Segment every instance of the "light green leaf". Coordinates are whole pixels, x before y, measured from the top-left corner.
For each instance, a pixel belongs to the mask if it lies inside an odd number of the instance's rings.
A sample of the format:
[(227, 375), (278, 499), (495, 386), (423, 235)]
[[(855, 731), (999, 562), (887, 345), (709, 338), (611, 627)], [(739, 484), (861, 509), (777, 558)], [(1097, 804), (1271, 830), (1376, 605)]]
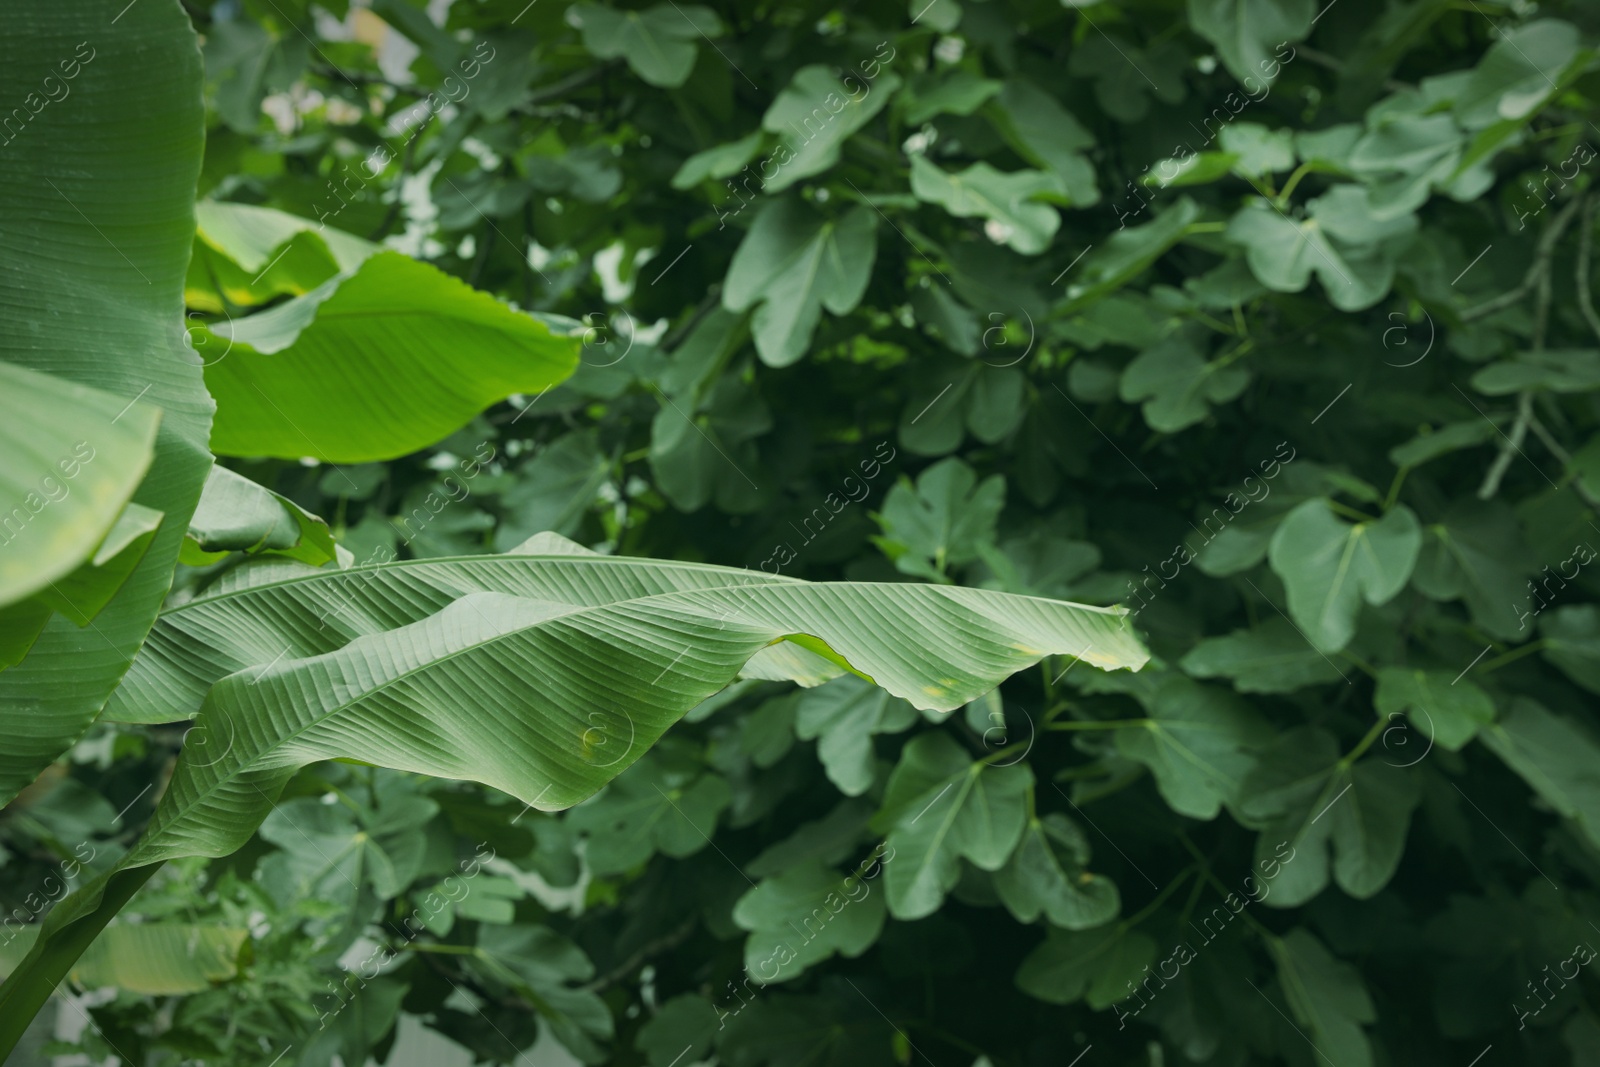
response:
[(795, 734), (802, 740), (818, 739), (818, 755), (830, 780), (845, 796), (860, 796), (868, 790), (876, 777), (877, 761), (872, 740), (873, 734), (901, 732), (917, 722), (917, 710), (910, 704), (854, 676), (845, 676), (806, 692), (799, 698), (795, 718)]
[(1341, 1067), (1373, 1067), (1372, 1048), (1362, 1025), (1376, 1022), (1376, 1012), (1358, 969), (1334, 957), (1318, 939), (1301, 926), (1282, 938), (1272, 938), (1267, 942), (1277, 965), (1279, 982), (1292, 1014), (1306, 1031), (1305, 1036), (1322, 1058)]
[(777, 171), (764, 182), (763, 189), (771, 194), (782, 191), (798, 181), (830, 169), (838, 162), (844, 143), (884, 108), (902, 82), (894, 73), (881, 73), (876, 80), (849, 79), (858, 87), (854, 93), (823, 65), (813, 64), (797, 71), (763, 116), (762, 128), (782, 136), (785, 142), (771, 156)]
[(1285, 583), (1289, 613), (1318, 649), (1330, 653), (1342, 649), (1354, 635), (1356, 618), (1362, 601), (1375, 606), (1385, 603), (1405, 588), (1422, 545), (1422, 529), (1410, 509), (1400, 504), (1376, 522), (1346, 523), (1337, 518), (1325, 499), (1305, 502), (1291, 511), (1273, 537), (1268, 553), (1272, 568)]
[[(344, 271), (352, 271), (382, 247), (333, 228), (271, 208), (203, 199), (195, 205), (198, 225), (186, 287), (186, 300), (190, 307), (213, 314), (224, 314), (228, 306), (250, 308), (284, 295), (298, 296), (308, 292)], [(223, 357), (227, 342), (190, 332), (204, 362), (209, 363)]]
[(1587, 61), (1588, 55), (1580, 55), (1581, 39), (1575, 26), (1557, 19), (1541, 19), (1502, 31), (1464, 83), (1452, 114), (1468, 130), (1482, 129), (1504, 120), (1525, 118), (1537, 112), (1558, 92), (1557, 85), (1565, 80), (1566, 68), (1576, 59)]
[(0, 606), (13, 604), (67, 576), (94, 553), (118, 519), (150, 464), (161, 412), (143, 404), (130, 405), (123, 398), (10, 363), (0, 362), (0, 521)]
[(1367, 309), (1387, 293), (1392, 282), (1399, 250), (1409, 243), (1418, 225), (1413, 215), (1379, 216), (1367, 189), (1345, 183), (1308, 203), (1309, 217), (1296, 222), (1265, 200), (1254, 200), (1231, 219), (1227, 231), (1228, 240), (1245, 247), (1250, 268), (1263, 285), (1277, 292), (1298, 292), (1305, 288), (1313, 271), (1319, 277), (1331, 302), (1342, 311)]
[(1053, 813), (1029, 820), (1022, 838), (1008, 862), (993, 877), (998, 896), (1019, 922), (1033, 923), (1043, 914), (1052, 925), (1069, 930), (1084, 930), (1114, 920), (1120, 909), (1120, 898), (1116, 885), (1104, 876), (1090, 873), (1086, 868), (1090, 858), (1090, 849), (1081, 829), (1063, 814)]
[(1216, 46), (1225, 67), (1243, 84), (1246, 78), (1270, 84), (1278, 74), (1281, 64), (1293, 59), (1293, 49), (1286, 58), (1279, 43), (1291, 44), (1302, 40), (1310, 33), (1315, 12), (1314, 0), (1188, 0), (1189, 22), (1193, 29)]
[(212, 470), (189, 528), (188, 537), (201, 552), (243, 551), (253, 553), (270, 552), (317, 566), (335, 559), (335, 546), (325, 521), (305, 511), (286, 498), (218, 465)]
[(675, 89), (686, 81), (695, 63), (698, 39), (719, 36), (725, 31), (713, 9), (698, 5), (658, 4), (642, 11), (619, 11), (597, 4), (583, 3), (568, 9), (567, 20), (580, 29), (584, 46), (592, 55), (602, 59), (623, 57), (638, 76), (652, 86)]
[(1181, 659), (1183, 671), (1200, 678), (1229, 677), (1237, 690), (1244, 693), (1287, 693), (1309, 686), (1341, 680), (1339, 671), (1285, 620), (1270, 617), (1259, 627), (1203, 640)]
[(354, 462), (393, 458), (444, 438), (491, 404), (515, 393), (538, 393), (566, 379), (578, 365), (579, 337), (558, 335), (546, 323), (516, 311), (432, 267), (392, 252), (381, 252), (307, 294), (257, 314), (214, 327), (213, 343), (227, 352), (206, 364), (206, 383), (219, 404), (212, 445), (225, 454)]
[(1273, 130), (1258, 123), (1236, 122), (1223, 127), (1219, 135), (1219, 144), (1224, 152), (1236, 156), (1235, 170), (1244, 176), (1256, 178), (1292, 169), (1295, 164), (1295, 152), (1292, 132), (1285, 130)]
[(1273, 737), (1270, 728), (1251, 707), (1227, 691), (1205, 686), (1175, 674), (1143, 700), (1148, 714), (1148, 723), (1116, 731), (1117, 752), (1149, 768), (1164, 800), (1177, 813), (1201, 820), (1214, 819), (1223, 805), (1238, 802), (1242, 782), (1256, 763), (1252, 752)]
[[(1374, 705), (1379, 713), (1391, 717), (1402, 712), (1409, 712), (1410, 718), (1430, 741), (1436, 741), (1449, 751), (1460, 751), (1483, 727), (1495, 721), (1495, 707), (1489, 696), (1471, 682), (1452, 676), (1449, 672), (1390, 667), (1379, 670)], [(1422, 746), (1418, 746), (1418, 757), (1422, 756)]]
[[(165, 922), (110, 925), (95, 939), (70, 972), (71, 979), (87, 989), (111, 987), (147, 997), (175, 996), (203, 991), (236, 975), (240, 950), (249, 935), (247, 930), (207, 925)], [(0, 979), (6, 978), (36, 941), (40, 928), (31, 925), (18, 930), (0, 945)]]
[(840, 875), (837, 871), (815, 864), (801, 864), (765, 880), (742, 895), (733, 909), (733, 921), (751, 933), (745, 942), (745, 970), (767, 984), (795, 979), (808, 968), (837, 955), (855, 959), (877, 942), (885, 920), (884, 894), (859, 877)]
[[(8, 739), (0, 756), (0, 804), (10, 799), (89, 727), (130, 662), (168, 591), (183, 534), (212, 462), (206, 449), (213, 406), (204, 389), (197, 356), (185, 345), (183, 287), (194, 234), (194, 196), (201, 163), (204, 129), (201, 59), (189, 16), (171, 2), (137, 4), (107, 30), (114, 12), (102, 5), (61, 5), (28, 0), (8, 8), (8, 31), (0, 41), (0, 97), (14, 106), (41, 93), (42, 78), (56, 76), (58, 61), (77, 65), (69, 103), (57, 103), (7, 134), (6, 161), (0, 179), (0, 362), (86, 386), (118, 401), (110, 410), (89, 401), (63, 427), (69, 449), (41, 455), (40, 464), (72, 459), (71, 444), (103, 439), (88, 427), (114, 420), (123, 406), (134, 405), (114, 424), (116, 455), (102, 449), (77, 477), (125, 485), (147, 444), (123, 445), (130, 419), (133, 441), (146, 441), (154, 408), (162, 413), (151, 462), (131, 501), (165, 516), (142, 559), (89, 629), (61, 616), (48, 620), (23, 660), (0, 674), (0, 734)], [(115, 491), (97, 489), (97, 530), (67, 566), (85, 558), (122, 510)], [(46, 522), (49, 509), (78, 507), (71, 496), (43, 510), (33, 521)], [(11, 454), (3, 465), (9, 473), (29, 466)], [(149, 117), (160, 116), (157, 137)]]
[(1081, 999), (1097, 1011), (1127, 997), (1147, 966), (1154, 962), (1158, 951), (1156, 942), (1146, 934), (1130, 931), (1124, 923), (1081, 932), (1072, 932), (1051, 928), (1047, 940), (1027, 955), (1016, 975), (1016, 984), (1023, 992), (1047, 1003), (1069, 1004)]
[(941, 114), (970, 115), (1003, 89), (1001, 82), (986, 78), (968, 68), (956, 68), (940, 76), (928, 75), (913, 81), (905, 93), (905, 122), (914, 125), (919, 125)]
[(1038, 202), (1038, 197), (1058, 195), (1060, 186), (1054, 177), (1038, 171), (1001, 172), (981, 161), (958, 173), (947, 173), (921, 155), (912, 158), (911, 179), (913, 193), (922, 201), (941, 204), (952, 215), (965, 218), (978, 217), (993, 220), (1004, 243), (1024, 254), (1036, 254), (1046, 249), (1060, 224), (1060, 217), (1051, 205)]
[(672, 188), (683, 190), (692, 188), (707, 180), (721, 180), (737, 174), (758, 155), (762, 142), (761, 130), (755, 130), (739, 140), (714, 146), (691, 156), (681, 165), (671, 181)]
[(824, 306), (836, 316), (853, 311), (866, 290), (875, 253), (875, 215), (868, 206), (856, 206), (838, 220), (823, 220), (793, 199), (783, 199), (763, 209), (732, 258), (725, 284), (722, 304), (731, 311), (743, 311), (759, 302), (752, 324), (757, 350), (764, 363), (780, 368), (798, 361), (807, 351)]
[(1025, 795), (1034, 780), (1026, 765), (996, 767), (975, 762), (946, 733), (921, 734), (906, 745), (891, 777), (876, 825), (889, 830), (884, 865), (889, 911), (897, 920), (917, 919), (936, 912), (960, 877), (960, 861), (963, 857), (985, 871), (1002, 868), (1022, 836), (1027, 821)]
[(904, 477), (889, 491), (878, 520), (885, 533), (876, 541), (903, 572), (929, 578), (940, 579), (949, 568), (977, 560), (983, 545), (994, 543), (996, 522), (1004, 505), (1005, 479), (995, 474), (978, 484), (976, 473), (962, 460), (952, 457), (923, 470), (914, 485)]
[(1130, 403), (1142, 402), (1142, 412), (1151, 429), (1161, 433), (1176, 433), (1203, 420), (1209, 415), (1211, 405), (1229, 402), (1239, 396), (1250, 382), (1251, 374), (1242, 366), (1228, 365), (1223, 361), (1208, 362), (1202, 352), (1185, 333), (1171, 336), (1140, 353), (1123, 371), (1119, 387), (1120, 399)]

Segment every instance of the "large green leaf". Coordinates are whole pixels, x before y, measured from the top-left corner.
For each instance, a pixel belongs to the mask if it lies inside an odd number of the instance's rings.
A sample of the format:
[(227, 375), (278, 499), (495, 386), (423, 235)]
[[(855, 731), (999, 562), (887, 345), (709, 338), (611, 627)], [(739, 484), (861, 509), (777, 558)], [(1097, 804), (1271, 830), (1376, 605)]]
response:
[(1173, 810), (1192, 818), (1213, 819), (1224, 805), (1238, 802), (1242, 781), (1255, 764), (1251, 751), (1271, 738), (1271, 730), (1254, 710), (1227, 690), (1203, 685), (1175, 674), (1161, 683), (1144, 701), (1149, 716), (1143, 724), (1116, 731), (1117, 751), (1150, 769), (1162, 797)]
[[(103, 441), (118, 454), (102, 451), (80, 473), (124, 484), (140, 467), (154, 408), (162, 412), (152, 463), (131, 499), (165, 518), (137, 565), (88, 628), (59, 615), (46, 623), (26, 658), (0, 675), (0, 803), (8, 799), (87, 729), (128, 665), (169, 589), (179, 546), (212, 460), (206, 449), (212, 408), (183, 328), (183, 280), (194, 232), (193, 202), (203, 140), (200, 56), (188, 16), (173, 0), (151, 0), (129, 7), (109, 1), (66, 5), (27, 0), (10, 6), (0, 54), (0, 100), (29, 103), (21, 132), (9, 128), (5, 167), (0, 168), (0, 361), (98, 390), (107, 401), (85, 402), (58, 429), (70, 440)], [(73, 69), (70, 100), (45, 106), (41, 83)], [(121, 509), (107, 485), (94, 546)], [(8, 448), (4, 465), (8, 472), (28, 469)], [(71, 458), (51, 452), (43, 462)], [(108, 422), (118, 436), (103, 436)]]
[[(714, 622), (752, 609), (794, 612), (780, 637), (801, 633), (800, 645), (841, 657), (882, 687), (920, 707), (952, 710), (987, 691), (1001, 677), (1051, 654), (1070, 654), (1106, 668), (1142, 666), (1147, 656), (1117, 610), (962, 588), (860, 584), (814, 584), (748, 570), (564, 552), (558, 555), (508, 555), (420, 561), (344, 570), (311, 570), (285, 580), (275, 568), (261, 585), (249, 585), (250, 575), (167, 610), (106, 714), (117, 721), (162, 722), (195, 716), (211, 686), (228, 674), (282, 659), (316, 657), (427, 619), (459, 599), (475, 593), (502, 593), (546, 604), (625, 611), (630, 604), (712, 614)], [(765, 642), (750, 654), (792, 676)], [(536, 550), (547, 554), (558, 539), (544, 538)], [(674, 656), (690, 643), (687, 633), (672, 649)], [(959, 624), (977, 627), (958, 639)], [(880, 628), (874, 633), (866, 620), (876, 617)]]
[(304, 295), (251, 316), (216, 325), (207, 344), (226, 354), (209, 356), (204, 375), (219, 409), (211, 443), (221, 453), (246, 456), (303, 457), (350, 463), (392, 458), (443, 439), (485, 408), (514, 393), (540, 393), (566, 379), (576, 369), (581, 342), (425, 264), (393, 252), (380, 252)]

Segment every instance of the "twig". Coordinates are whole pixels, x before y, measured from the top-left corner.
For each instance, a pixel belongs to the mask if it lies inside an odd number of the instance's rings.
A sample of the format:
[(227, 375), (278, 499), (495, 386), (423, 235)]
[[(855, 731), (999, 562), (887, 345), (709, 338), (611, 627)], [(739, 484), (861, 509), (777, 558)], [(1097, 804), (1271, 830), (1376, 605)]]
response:
[(1533, 418), (1532, 405), (1533, 394), (1530, 390), (1519, 394), (1516, 420), (1509, 435), (1504, 438), (1499, 453), (1486, 474), (1477, 494), (1480, 500), (1489, 500), (1496, 495), (1501, 481), (1512, 460), (1513, 454), (1519, 452)]
[(616, 62), (612, 60), (594, 65), (558, 81), (533, 90), (523, 102), (524, 107), (531, 107), (559, 98), (601, 79)]
[(1471, 322), (1513, 306), (1525, 297), (1548, 271), (1555, 247), (1582, 203), (1582, 199), (1575, 199), (1555, 217), (1540, 239), (1536, 247), (1534, 261), (1518, 286), (1498, 297), (1461, 312), (1462, 322)]
[(602, 992), (655, 956), (676, 947), (692, 934), (698, 922), (698, 914), (692, 914), (678, 927), (664, 936), (648, 943), (631, 955), (621, 964), (585, 985), (582, 989), (592, 992)]
[(1530, 428), (1544, 446), (1563, 466), (1570, 480), (1568, 485), (1585, 505), (1600, 516), (1600, 498), (1590, 491), (1584, 483), (1581, 474), (1572, 470), (1572, 456), (1550, 433), (1536, 414), (1530, 421)]

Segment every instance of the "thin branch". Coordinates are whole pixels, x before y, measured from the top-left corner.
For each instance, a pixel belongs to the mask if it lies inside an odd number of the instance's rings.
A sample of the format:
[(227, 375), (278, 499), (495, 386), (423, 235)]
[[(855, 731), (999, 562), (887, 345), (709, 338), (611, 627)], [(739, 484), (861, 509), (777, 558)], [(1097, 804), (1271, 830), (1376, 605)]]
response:
[(1471, 322), (1506, 309), (1520, 302), (1539, 282), (1542, 276), (1548, 272), (1555, 247), (1581, 205), (1581, 199), (1576, 198), (1553, 219), (1536, 246), (1534, 261), (1518, 286), (1502, 295), (1461, 312), (1462, 322)]
[(1533, 395), (1530, 390), (1519, 394), (1516, 420), (1509, 434), (1503, 438), (1502, 445), (1477, 494), (1480, 500), (1489, 500), (1496, 495), (1501, 481), (1509, 466), (1514, 454), (1519, 453), (1533, 417), (1532, 404)]
[(1572, 456), (1553, 436), (1538, 417), (1534, 416), (1530, 421), (1530, 429), (1550, 453), (1562, 464), (1569, 478), (1568, 485), (1585, 505), (1600, 516), (1600, 498), (1590, 491), (1584, 483), (1581, 474), (1572, 470)]
[(631, 973), (656, 956), (678, 946), (692, 934), (698, 923), (698, 914), (692, 914), (673, 931), (644, 945), (622, 963), (581, 988), (591, 992), (602, 992)]
[(601, 79), (617, 61), (613, 60), (594, 65), (548, 85), (534, 89), (523, 102), (523, 107), (533, 107), (562, 97)]

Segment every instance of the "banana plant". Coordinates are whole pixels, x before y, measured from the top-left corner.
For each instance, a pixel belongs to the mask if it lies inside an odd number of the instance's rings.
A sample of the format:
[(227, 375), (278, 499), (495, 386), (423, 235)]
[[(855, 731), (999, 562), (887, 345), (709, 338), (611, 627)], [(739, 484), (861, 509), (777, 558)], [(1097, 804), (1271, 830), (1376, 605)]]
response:
[[(1046, 656), (1071, 655), (1103, 668), (1140, 668), (1148, 657), (1119, 610), (947, 586), (808, 582), (741, 569), (598, 555), (555, 535), (539, 535), (506, 555), (354, 566), (329, 556), (326, 528), (276, 495), (214, 468), (209, 445), (266, 454), (370, 459), (425, 445), (508, 392), (556, 383), (575, 369), (577, 342), (550, 321), (519, 313), (392, 252), (328, 258), (339, 272), (278, 307), (205, 335), (241, 346), (231, 364), (201, 358), (183, 327), (185, 279), (196, 228), (193, 195), (202, 149), (201, 69), (194, 33), (177, 0), (65, 5), (21, 0), (0, 50), (0, 98), (34, 100), (41, 78), (73, 81), (71, 97), (41, 107), (9, 147), (0, 179), (0, 378), (10, 384), (1, 489), (20, 500), (0, 564), (0, 680), (0, 800), (8, 800), (96, 722), (195, 722), (147, 831), (120, 862), (53, 908), (0, 990), (0, 1058), (65, 977), (106, 975), (142, 934), (106, 925), (166, 860), (227, 855), (249, 840), (299, 767), (336, 758), (492, 785), (543, 811), (585, 800), (634, 762), (681, 716), (741, 676), (815, 684), (848, 671), (929, 712), (952, 712)], [(397, 419), (389, 403), (359, 404), (336, 425), (329, 389), (299, 378), (331, 351), (343, 377), (399, 393), (421, 420)], [(162, 609), (181, 552), (263, 549), (198, 596)], [(440, 392), (421, 372), (430, 342), (483, 346), (496, 374)], [(291, 225), (269, 246), (320, 240)], [(434, 317), (421, 325), (381, 321), (400, 314)]]

